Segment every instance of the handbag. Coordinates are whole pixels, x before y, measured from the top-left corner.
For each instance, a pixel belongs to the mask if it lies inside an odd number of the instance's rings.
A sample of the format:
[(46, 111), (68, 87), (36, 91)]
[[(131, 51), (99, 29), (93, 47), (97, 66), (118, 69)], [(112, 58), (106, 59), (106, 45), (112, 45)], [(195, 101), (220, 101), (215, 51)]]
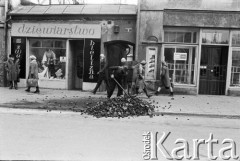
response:
[(38, 85), (38, 79), (37, 79), (29, 78), (31, 79), (27, 79), (27, 86), (30, 87), (37, 87)]

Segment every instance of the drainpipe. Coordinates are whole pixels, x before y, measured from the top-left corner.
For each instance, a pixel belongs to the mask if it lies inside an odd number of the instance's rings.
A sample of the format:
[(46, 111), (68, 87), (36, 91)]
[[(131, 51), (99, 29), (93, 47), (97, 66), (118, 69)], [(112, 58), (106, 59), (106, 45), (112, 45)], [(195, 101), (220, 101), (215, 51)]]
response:
[[(5, 2), (4, 6), (5, 4), (4, 8), (5, 6), (4, 11), (4, 40), (5, 46), (4, 44), (5, 55), (3, 59), (8, 56), (8, 41), (7, 26), (7, 20), (8, 4), (8, 0), (5, 0)], [(7, 85), (6, 80), (6, 73), (4, 69), (3, 71), (3, 77), (4, 75), (3, 82), (3, 86), (6, 86)]]
[(139, 61), (138, 60), (138, 58), (139, 56), (138, 57), (139, 51), (138, 53), (139, 49), (139, 43), (140, 39), (139, 41), (140, 36), (139, 38), (140, 26), (140, 6), (141, 0), (138, 0), (137, 5), (137, 15), (136, 30), (136, 40), (135, 55), (135, 60)]

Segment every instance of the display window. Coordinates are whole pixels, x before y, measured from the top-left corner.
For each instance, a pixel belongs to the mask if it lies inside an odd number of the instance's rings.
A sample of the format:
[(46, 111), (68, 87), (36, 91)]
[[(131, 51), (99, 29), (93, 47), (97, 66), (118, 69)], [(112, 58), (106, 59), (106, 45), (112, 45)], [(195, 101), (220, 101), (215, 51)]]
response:
[(232, 64), (231, 73), (230, 86), (235, 87), (240, 87), (240, 49), (233, 49), (232, 54)]
[(164, 59), (167, 64), (169, 68), (169, 76), (174, 84), (184, 84), (191, 85), (195, 84), (197, 63), (196, 58), (196, 47), (186, 46), (176, 47), (172, 46), (174, 47), (169, 46), (164, 48)]
[(169, 76), (172, 82), (177, 85), (196, 85), (197, 63), (197, 47), (199, 35), (199, 30), (197, 29), (190, 29), (170, 28), (164, 28), (164, 43), (167, 45), (164, 45), (163, 50), (163, 58), (160, 60), (164, 60), (167, 64), (169, 69)]
[(65, 79), (66, 73), (66, 40), (56, 39), (29, 39), (29, 56), (33, 55), (37, 58), (39, 77), (39, 79), (53, 79), (57, 80), (61, 79)]

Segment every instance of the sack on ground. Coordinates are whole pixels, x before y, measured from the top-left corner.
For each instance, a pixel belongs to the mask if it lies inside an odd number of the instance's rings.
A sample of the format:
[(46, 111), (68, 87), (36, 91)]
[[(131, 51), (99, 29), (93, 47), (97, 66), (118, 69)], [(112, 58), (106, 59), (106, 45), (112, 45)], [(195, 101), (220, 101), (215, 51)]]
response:
[(27, 79), (27, 86), (30, 87), (37, 87), (38, 85), (38, 79), (34, 79), (30, 78), (31, 79)]

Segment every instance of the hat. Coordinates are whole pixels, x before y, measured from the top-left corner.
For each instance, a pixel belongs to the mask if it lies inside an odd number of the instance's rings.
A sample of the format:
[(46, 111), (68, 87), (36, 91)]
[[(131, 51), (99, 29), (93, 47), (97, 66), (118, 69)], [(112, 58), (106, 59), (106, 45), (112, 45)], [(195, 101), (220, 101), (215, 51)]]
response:
[(100, 57), (105, 57), (105, 55), (104, 54), (100, 54)]
[(122, 64), (124, 62), (126, 62), (126, 60), (127, 59), (123, 58), (121, 60)]
[(28, 58), (32, 59), (36, 59), (37, 58), (33, 55), (32, 55)]
[(145, 65), (146, 63), (145, 59), (144, 61), (143, 59), (141, 62), (142, 65)]

